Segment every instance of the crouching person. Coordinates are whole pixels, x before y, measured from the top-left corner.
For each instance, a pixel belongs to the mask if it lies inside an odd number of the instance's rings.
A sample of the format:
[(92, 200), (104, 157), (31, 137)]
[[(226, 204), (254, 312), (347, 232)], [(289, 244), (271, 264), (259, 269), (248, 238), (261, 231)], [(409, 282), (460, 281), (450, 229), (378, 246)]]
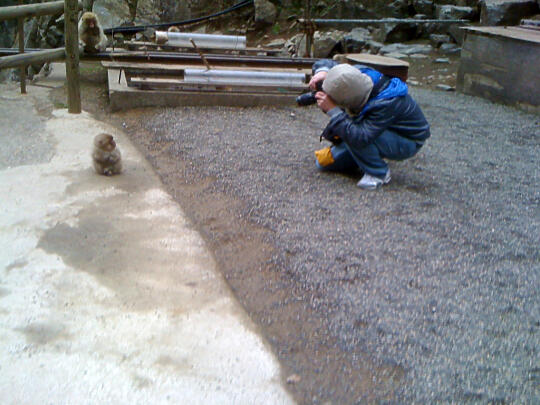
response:
[(313, 67), (313, 76), (309, 84), (311, 89), (315, 90), (318, 82), (322, 81), (322, 91), (318, 91), (315, 95), (318, 107), (330, 117), (330, 121), (321, 136), (332, 142), (333, 146), (315, 152), (317, 167), (322, 170), (342, 171), (360, 168), (364, 174), (357, 184), (362, 189), (376, 189), (390, 181), (390, 170), (385, 160), (405, 160), (415, 155), (430, 135), (430, 128), (420, 108), (408, 93), (408, 86), (399, 79), (386, 76), (375, 70), (359, 65), (340, 64), (331, 60), (318, 60)]

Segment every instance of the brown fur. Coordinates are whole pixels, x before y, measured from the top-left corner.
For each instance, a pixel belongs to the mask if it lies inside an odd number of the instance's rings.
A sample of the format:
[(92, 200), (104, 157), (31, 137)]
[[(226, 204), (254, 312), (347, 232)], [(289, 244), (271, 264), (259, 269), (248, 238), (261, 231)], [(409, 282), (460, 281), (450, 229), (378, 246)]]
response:
[(92, 12), (85, 12), (81, 17), (78, 26), (79, 42), (84, 52), (89, 53), (94, 53), (106, 51), (107, 41), (108, 41), (100, 24), (97, 15)]
[(116, 144), (112, 135), (104, 133), (97, 135), (94, 139), (94, 147), (92, 155), (94, 169), (99, 174), (109, 176), (119, 174), (122, 169), (122, 164), (120, 151), (116, 148)]

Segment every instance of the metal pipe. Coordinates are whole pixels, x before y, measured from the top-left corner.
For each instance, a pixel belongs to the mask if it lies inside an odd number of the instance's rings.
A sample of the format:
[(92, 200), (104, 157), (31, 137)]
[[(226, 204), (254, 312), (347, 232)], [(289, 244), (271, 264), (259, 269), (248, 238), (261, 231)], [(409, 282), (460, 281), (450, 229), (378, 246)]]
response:
[(213, 70), (191, 69), (185, 69), (184, 74), (184, 81), (187, 83), (241, 85), (250, 86), (305, 86), (306, 80), (306, 75), (302, 73), (267, 72), (259, 71)]
[(219, 35), (192, 33), (182, 33), (174, 32), (156, 31), (156, 43), (169, 45), (173, 46), (193, 48), (191, 40), (195, 42), (197, 47), (202, 48), (238, 50), (242, 50), (246, 49), (246, 36)]
[[(80, 55), (80, 60), (87, 61), (106, 61), (129, 62), (181, 63), (196, 63), (201, 64), (201, 60), (199, 55), (195, 53), (176, 52), (128, 51), (106, 51), (93, 54), (84, 54)], [(229, 65), (233, 64), (257, 67), (281, 67), (304, 68), (310, 68), (319, 59), (311, 58), (280, 57), (259, 55), (238, 55), (216, 54), (206, 54), (205, 57), (212, 66), (217, 65)], [(0, 48), (0, 57), (14, 55), (18, 55), (18, 50), (11, 48)], [(42, 49), (30, 48), (26, 48), (24, 53), (33, 53), (42, 51)]]
[[(466, 23), (470, 23), (470, 20), (464, 19), (408, 19), (386, 18), (381, 19), (312, 19), (311, 22), (320, 25), (348, 24), (361, 25), (375, 24), (400, 23)], [(302, 19), (298, 19), (298, 23), (304, 24), (307, 20), (300, 18)]]

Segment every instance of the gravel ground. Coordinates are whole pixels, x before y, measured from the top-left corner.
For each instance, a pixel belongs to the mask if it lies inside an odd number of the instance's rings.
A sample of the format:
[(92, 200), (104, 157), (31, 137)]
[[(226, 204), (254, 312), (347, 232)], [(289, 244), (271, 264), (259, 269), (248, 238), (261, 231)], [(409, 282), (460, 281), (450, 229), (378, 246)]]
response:
[(312, 151), (320, 147), (319, 134), (328, 120), (318, 109), (293, 107), (252, 109), (210, 107), (136, 110), (115, 116), (144, 152), (208, 240), (232, 288), (271, 342), (287, 373), (298, 373), (300, 381), (290, 386), (300, 403), (470, 403), (540, 403), (540, 394), (540, 134), (539, 117), (464, 95), (416, 88), (411, 90), (432, 126), (432, 136), (416, 157), (404, 162), (391, 162), (392, 182), (377, 192), (362, 191), (355, 186), (360, 173), (339, 174), (317, 172)]

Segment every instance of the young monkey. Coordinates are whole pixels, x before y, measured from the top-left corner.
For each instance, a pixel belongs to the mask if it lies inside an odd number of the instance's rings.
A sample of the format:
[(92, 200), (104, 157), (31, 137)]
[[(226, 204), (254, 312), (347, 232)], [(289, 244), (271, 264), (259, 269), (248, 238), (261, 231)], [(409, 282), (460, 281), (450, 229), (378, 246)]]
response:
[(94, 146), (92, 156), (94, 169), (99, 174), (109, 176), (121, 173), (122, 167), (121, 156), (120, 151), (116, 148), (116, 144), (111, 134), (101, 133), (94, 138)]
[(81, 17), (78, 26), (78, 30), (80, 49), (87, 53), (94, 53), (106, 51), (107, 41), (108, 41), (100, 24), (96, 14), (92, 12), (85, 12)]

